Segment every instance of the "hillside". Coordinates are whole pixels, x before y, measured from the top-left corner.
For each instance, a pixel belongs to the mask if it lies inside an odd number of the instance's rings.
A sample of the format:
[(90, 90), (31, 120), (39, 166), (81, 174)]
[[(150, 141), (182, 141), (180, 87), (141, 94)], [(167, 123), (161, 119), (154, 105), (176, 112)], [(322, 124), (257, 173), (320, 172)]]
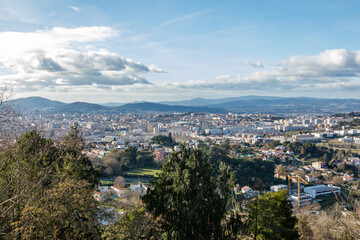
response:
[(67, 104), (59, 101), (55, 101), (40, 97), (29, 97), (27, 98), (21, 98), (9, 101), (9, 103), (13, 105), (15, 109), (17, 109), (21, 111), (33, 111), (38, 110), (42, 111), (51, 109), (64, 106)]
[(229, 112), (240, 113), (253, 113), (276, 114), (296, 114), (300, 113), (305, 114), (328, 114), (352, 112), (360, 111), (360, 99), (327, 99), (302, 97), (290, 98), (286, 98), (267, 96), (242, 96), (242, 97), (215, 99), (209, 99), (199, 98), (183, 101), (170, 101), (166, 104), (162, 103), (144, 102), (137, 102), (124, 104), (116, 103), (112, 103), (107, 106), (97, 104), (82, 102), (76, 102), (68, 104), (58, 101), (54, 101), (39, 97), (22, 98), (10, 101), (16, 109), (23, 111), (39, 111), (51, 113), (163, 113), (186, 112), (225, 113)]

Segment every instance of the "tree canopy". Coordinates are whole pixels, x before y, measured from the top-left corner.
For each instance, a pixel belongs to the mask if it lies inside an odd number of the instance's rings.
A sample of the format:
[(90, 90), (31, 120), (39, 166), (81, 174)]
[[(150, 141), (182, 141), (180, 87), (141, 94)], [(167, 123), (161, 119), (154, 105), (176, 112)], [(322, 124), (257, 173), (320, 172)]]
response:
[(173, 146), (175, 143), (171, 136), (171, 133), (169, 133), (169, 136), (157, 135), (153, 137), (152, 136), (151, 142), (153, 143), (169, 146)]
[(233, 184), (233, 176), (228, 167), (224, 164), (220, 164), (219, 169), (215, 169), (212, 162), (208, 159), (206, 154), (199, 150), (186, 150), (184, 147), (181, 152), (172, 154), (167, 162), (162, 165), (162, 171), (157, 178), (154, 179), (152, 183), (153, 188), (148, 191), (143, 200), (148, 210), (155, 216), (161, 216), (164, 222), (165, 239), (221, 239), (222, 233), (222, 228), (221, 224), (227, 210), (228, 202)]
[[(84, 236), (89, 239), (95, 238), (97, 231), (94, 221), (89, 225), (91, 217), (95, 216), (95, 208), (91, 207), (93, 202), (92, 192), (98, 180), (97, 172), (92, 167), (90, 161), (81, 151), (84, 144), (75, 126), (61, 142), (55, 143), (50, 139), (42, 138), (37, 130), (26, 133), (4, 152), (0, 156), (0, 237), (12, 235), (32, 239), (44, 238), (49, 239), (62, 239), (66, 234), (67, 238), (78, 239)], [(59, 228), (53, 228), (48, 226), (60, 220), (64, 225), (59, 225)], [(84, 228), (72, 231), (70, 225)]]
[(296, 217), (292, 215), (292, 206), (288, 198), (288, 194), (286, 190), (281, 191), (272, 193), (263, 193), (258, 199), (254, 200), (250, 206), (249, 215), (249, 232), (253, 235), (254, 239), (281, 239), (285, 240), (290, 239), (298, 239), (299, 237), (298, 233), (295, 227), (297, 222)]

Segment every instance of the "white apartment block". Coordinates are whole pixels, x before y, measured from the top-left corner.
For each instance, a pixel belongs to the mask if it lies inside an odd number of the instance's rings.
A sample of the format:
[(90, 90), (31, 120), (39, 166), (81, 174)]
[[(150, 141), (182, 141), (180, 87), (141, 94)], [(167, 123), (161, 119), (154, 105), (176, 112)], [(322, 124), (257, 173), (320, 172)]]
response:
[(336, 193), (340, 193), (340, 187), (331, 186), (321, 185), (317, 185), (315, 186), (305, 187), (304, 190), (304, 192), (309, 194), (313, 198), (322, 197), (320, 196), (328, 195)]

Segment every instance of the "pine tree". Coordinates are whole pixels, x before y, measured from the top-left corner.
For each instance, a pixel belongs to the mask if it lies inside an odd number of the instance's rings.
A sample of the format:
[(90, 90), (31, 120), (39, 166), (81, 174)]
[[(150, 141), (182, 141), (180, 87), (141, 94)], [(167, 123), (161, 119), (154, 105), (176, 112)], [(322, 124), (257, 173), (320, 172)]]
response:
[(172, 154), (168, 161), (162, 165), (162, 171), (152, 184), (153, 188), (144, 196), (143, 200), (146, 205), (148, 210), (155, 216), (161, 216), (164, 222), (165, 235), (167, 239), (199, 239), (204, 240), (221, 239), (223, 234), (221, 224), (227, 210), (228, 202), (231, 192), (230, 186), (233, 186), (233, 178), (228, 167), (221, 163), (218, 171), (215, 169), (212, 163), (202, 151), (198, 150), (186, 150), (184, 147), (181, 152)]
[(292, 215), (292, 206), (288, 199), (288, 194), (286, 190), (281, 191), (272, 193), (265, 193), (261, 195), (258, 199), (254, 200), (250, 207), (249, 216), (249, 231), (252, 235), (254, 240), (259, 239), (281, 239), (285, 240), (290, 239), (298, 239), (299, 237), (298, 233), (295, 227), (297, 221), (296, 217)]

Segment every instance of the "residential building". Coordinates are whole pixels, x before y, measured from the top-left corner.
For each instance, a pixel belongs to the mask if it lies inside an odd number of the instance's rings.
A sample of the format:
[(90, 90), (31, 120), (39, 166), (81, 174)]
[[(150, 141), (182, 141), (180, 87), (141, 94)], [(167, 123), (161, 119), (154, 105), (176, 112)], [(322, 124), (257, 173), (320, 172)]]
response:
[(311, 164), (313, 165), (311, 166), (315, 168), (315, 170), (323, 170), (325, 167), (325, 162), (314, 162)]

